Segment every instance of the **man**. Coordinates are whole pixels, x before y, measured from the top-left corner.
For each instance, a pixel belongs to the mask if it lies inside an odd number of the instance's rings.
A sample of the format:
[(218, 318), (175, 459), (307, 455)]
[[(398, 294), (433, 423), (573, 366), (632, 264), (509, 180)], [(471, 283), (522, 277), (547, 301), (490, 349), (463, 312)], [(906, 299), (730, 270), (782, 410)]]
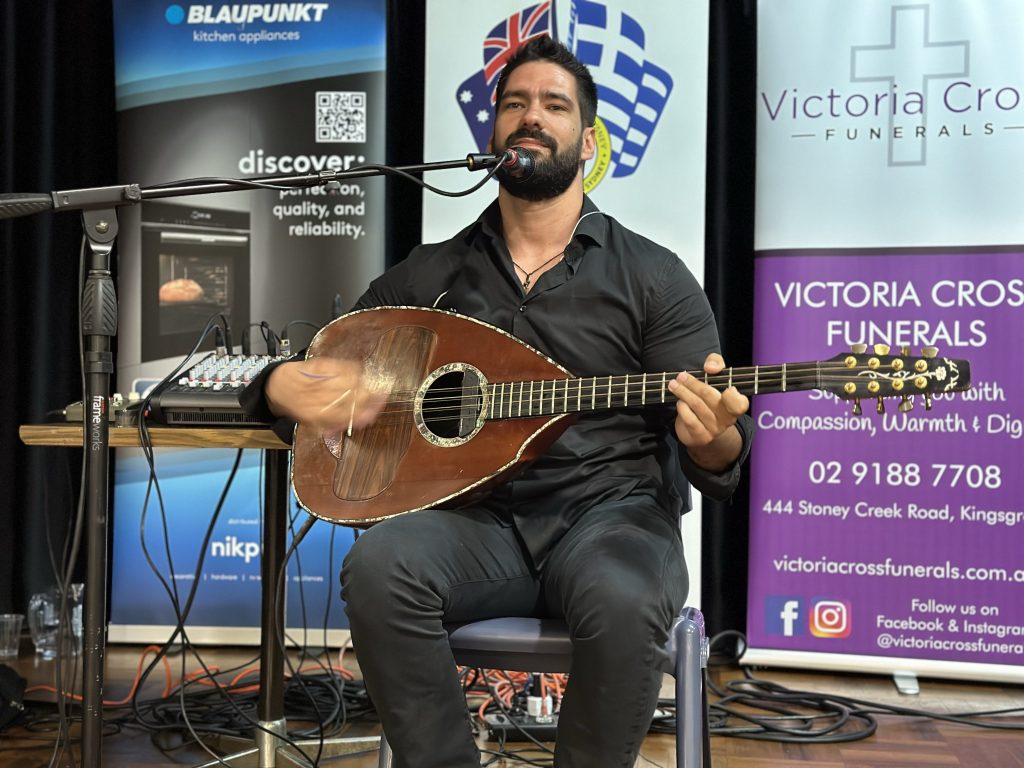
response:
[[(686, 598), (687, 582), (678, 525), (681, 502), (672, 482), (680, 471), (701, 491), (725, 499), (734, 489), (751, 434), (747, 399), (733, 388), (722, 393), (683, 373), (668, 386), (677, 401), (675, 409), (634, 409), (581, 417), (537, 462), (469, 509), (407, 513), (375, 525), (357, 540), (342, 571), (343, 590), (360, 667), (394, 752), (395, 768), (465, 768), (480, 765), (443, 623), (509, 615), (563, 616), (573, 636), (574, 661), (559, 720), (555, 762), (563, 768), (633, 766), (657, 702), (667, 630)], [(631, 232), (601, 212), (583, 195), (582, 167), (595, 153), (596, 89), (588, 71), (562, 45), (542, 37), (525, 45), (510, 59), (498, 85), (492, 151), (523, 146), (536, 157), (535, 173), (527, 180), (504, 177), (495, 203), (474, 223), (447, 242), (417, 247), (409, 258), (373, 282), (356, 308), (391, 305), (435, 306), (479, 318), (516, 335), (580, 376), (723, 368), (714, 321), (701, 289), (676, 255)], [(279, 365), (265, 382), (266, 402), (252, 405), (254, 412), (334, 427), (371, 421), (379, 404), (359, 383), (359, 364), (316, 359)]]

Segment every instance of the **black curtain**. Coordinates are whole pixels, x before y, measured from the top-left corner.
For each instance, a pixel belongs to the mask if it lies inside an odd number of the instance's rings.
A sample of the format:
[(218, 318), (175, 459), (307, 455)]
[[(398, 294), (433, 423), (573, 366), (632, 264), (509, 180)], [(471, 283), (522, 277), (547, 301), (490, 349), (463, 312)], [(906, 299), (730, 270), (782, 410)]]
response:
[[(53, 583), (46, 531), (58, 553), (76, 502), (81, 461), (77, 450), (24, 448), (16, 435), (19, 424), (41, 422), (48, 413), (82, 397), (78, 354), (77, 277), (81, 227), (77, 214), (67, 212), (0, 221), (0, 285), (7, 354), (0, 371), (0, 428), (4, 449), (0, 470), (5, 503), (0, 504), (0, 612), (24, 609), (29, 594)], [(39, 192), (126, 182), (117, 175), (114, 94), (112, 10), (109, 0), (0, 0), (0, 104), (3, 110), (0, 149), (0, 193)], [(739, 366), (751, 362), (753, 205), (756, 13), (754, 0), (711, 0), (707, 210), (706, 288), (719, 322), (725, 358)], [(424, 0), (388, 0), (387, 162), (401, 165), (449, 158), (422, 158)], [(745, 484), (729, 504), (706, 503), (703, 570), (703, 601), (710, 631), (743, 629), (745, 613), (748, 497)], [(393, 265), (418, 241), (421, 228), (420, 192), (414, 186), (388, 180), (387, 261)]]
[[(53, 448), (28, 448), (19, 443), (18, 424), (40, 422), (52, 411), (82, 397), (77, 335), (78, 269), (81, 230), (80, 218), (71, 212), (0, 221), (0, 309), (6, 351), (0, 369), (0, 431), (4, 450), (0, 470), (0, 611), (24, 610), (29, 594), (55, 583), (47, 546), (47, 524), (58, 556), (67, 526), (74, 512), (81, 462), (79, 452)], [(0, 193), (44, 192), (112, 183), (116, 177), (112, 14), (109, 0), (31, 0), (0, 0), (0, 121)]]
[[(710, 0), (709, 59), (705, 289), (717, 319), (725, 360), (730, 366), (752, 364), (754, 182), (756, 82), (756, 0)], [(725, 630), (745, 630), (747, 575), (749, 492), (749, 467), (745, 468), (742, 483), (731, 501), (723, 503), (705, 499), (702, 550), (702, 605), (709, 635)]]

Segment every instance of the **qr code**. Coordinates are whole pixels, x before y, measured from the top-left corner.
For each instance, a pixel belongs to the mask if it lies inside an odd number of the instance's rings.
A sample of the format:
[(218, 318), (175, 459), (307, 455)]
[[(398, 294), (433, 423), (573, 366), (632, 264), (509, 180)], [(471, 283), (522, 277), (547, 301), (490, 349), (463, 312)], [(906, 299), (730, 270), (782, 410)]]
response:
[(316, 142), (366, 142), (366, 93), (349, 91), (316, 92)]

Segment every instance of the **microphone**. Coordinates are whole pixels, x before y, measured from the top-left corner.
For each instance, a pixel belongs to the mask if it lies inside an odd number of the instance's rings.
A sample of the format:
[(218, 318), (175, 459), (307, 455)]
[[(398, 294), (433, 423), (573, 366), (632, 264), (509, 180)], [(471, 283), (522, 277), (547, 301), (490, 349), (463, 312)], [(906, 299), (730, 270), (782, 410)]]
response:
[(501, 172), (506, 180), (514, 183), (523, 182), (532, 176), (534, 169), (534, 156), (532, 152), (522, 147), (510, 147), (506, 151), (500, 165)]

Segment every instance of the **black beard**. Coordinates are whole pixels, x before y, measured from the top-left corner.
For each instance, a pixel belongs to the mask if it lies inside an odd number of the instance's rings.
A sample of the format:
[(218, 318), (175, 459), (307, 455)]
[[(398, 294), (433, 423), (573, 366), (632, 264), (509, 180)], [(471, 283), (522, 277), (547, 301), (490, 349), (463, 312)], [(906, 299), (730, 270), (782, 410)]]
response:
[[(553, 141), (548, 145), (552, 153), (550, 158), (544, 158), (534, 153), (534, 171), (527, 179), (518, 179), (510, 175), (503, 167), (495, 175), (509, 194), (523, 200), (534, 202), (555, 198), (565, 192), (573, 182), (580, 170), (582, 143), (582, 134), (575, 146), (560, 153)], [(515, 146), (515, 139), (510, 139), (507, 146)]]

